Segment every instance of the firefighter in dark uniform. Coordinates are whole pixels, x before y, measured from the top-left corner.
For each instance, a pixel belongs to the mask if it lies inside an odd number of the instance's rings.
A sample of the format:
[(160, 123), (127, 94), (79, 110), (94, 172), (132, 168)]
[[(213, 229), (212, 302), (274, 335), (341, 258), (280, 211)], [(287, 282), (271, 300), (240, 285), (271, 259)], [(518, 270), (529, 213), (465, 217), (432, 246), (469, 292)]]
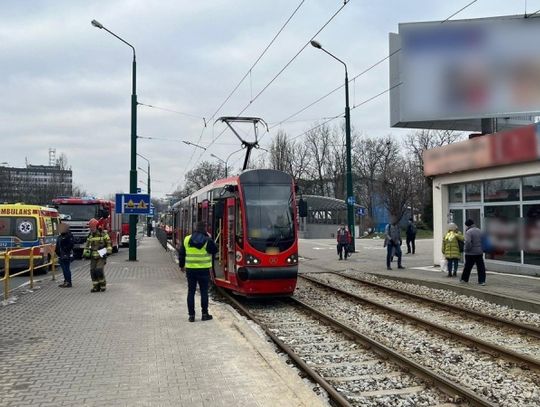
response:
[(189, 318), (189, 322), (195, 322), (195, 302), (194, 298), (197, 285), (198, 283), (200, 289), (201, 299), (202, 321), (212, 320), (212, 316), (208, 312), (208, 291), (210, 276), (210, 270), (212, 267), (212, 256), (219, 251), (215, 243), (205, 230), (205, 224), (202, 222), (198, 222), (195, 230), (192, 234), (185, 237), (183, 243), (179, 249), (179, 265), (182, 271), (186, 271), (186, 275), (188, 283), (188, 290), (187, 301)]
[[(90, 233), (87, 239), (85, 248), (83, 252), (83, 257), (91, 260), (90, 269), (91, 277), (93, 285), (91, 292), (98, 292), (106, 290), (106, 282), (104, 273), (104, 269), (106, 262), (106, 256), (112, 254), (111, 240), (107, 232), (98, 227), (99, 223), (97, 219), (91, 219), (89, 222)], [(106, 249), (106, 254), (103, 255), (98, 252), (103, 249)]]

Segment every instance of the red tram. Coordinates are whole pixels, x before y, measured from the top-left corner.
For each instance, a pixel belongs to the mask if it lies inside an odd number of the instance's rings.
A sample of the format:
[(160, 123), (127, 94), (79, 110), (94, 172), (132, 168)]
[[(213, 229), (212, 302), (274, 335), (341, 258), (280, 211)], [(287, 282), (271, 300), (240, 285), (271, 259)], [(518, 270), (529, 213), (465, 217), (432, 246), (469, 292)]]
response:
[(239, 294), (247, 296), (270, 295), (292, 295), (296, 285), (298, 270), (298, 241), (294, 183), (291, 176), (281, 171), (265, 169), (244, 170), (239, 176), (218, 180), (176, 203), (173, 207), (173, 242), (177, 248), (186, 235), (190, 234), (197, 221), (207, 222), (209, 232), (217, 243), (219, 251), (215, 257), (211, 274), (215, 284)]

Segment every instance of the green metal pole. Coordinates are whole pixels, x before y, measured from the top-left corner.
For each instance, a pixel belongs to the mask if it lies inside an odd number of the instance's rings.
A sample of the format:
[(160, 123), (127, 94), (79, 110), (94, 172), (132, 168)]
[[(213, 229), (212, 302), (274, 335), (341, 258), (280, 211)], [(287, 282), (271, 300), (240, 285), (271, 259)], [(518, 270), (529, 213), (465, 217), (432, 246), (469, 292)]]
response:
[[(137, 183), (136, 156), (137, 152), (136, 148), (137, 140), (137, 106), (136, 83), (136, 61), (135, 52), (133, 49), (132, 78), (131, 114), (131, 156), (130, 179), (130, 194), (137, 194)], [(129, 261), (137, 261), (136, 233), (137, 223), (137, 215), (129, 215)]]
[(354, 198), (354, 194), (353, 190), (352, 177), (351, 140), (350, 112), (349, 101), (349, 96), (348, 73), (345, 65), (345, 90), (346, 96), (345, 119), (346, 143), (346, 180), (348, 225), (352, 238), (351, 248), (353, 253), (355, 250), (355, 233), (354, 210), (354, 204), (349, 200)]
[[(150, 206), (151, 204), (151, 189), (150, 170), (150, 164), (148, 161), (147, 170), (147, 176), (148, 174), (147, 182), (147, 186), (148, 194), (150, 197)], [(147, 216), (147, 236), (150, 237), (152, 233), (151, 229), (152, 219), (151, 217)]]

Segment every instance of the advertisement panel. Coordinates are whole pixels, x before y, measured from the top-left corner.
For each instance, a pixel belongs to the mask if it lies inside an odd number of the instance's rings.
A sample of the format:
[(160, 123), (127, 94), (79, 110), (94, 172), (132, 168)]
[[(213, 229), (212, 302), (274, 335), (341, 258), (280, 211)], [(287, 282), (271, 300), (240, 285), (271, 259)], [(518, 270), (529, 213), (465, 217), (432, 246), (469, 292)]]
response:
[[(390, 36), (390, 50), (400, 47), (399, 57), (391, 61), (391, 82), (400, 81), (399, 91), (391, 94), (393, 109), (392, 125), (406, 127), (416, 127), (405, 123), (446, 121), (447, 128), (455, 120), (455, 128), (477, 130), (478, 122), (474, 119), (489, 118), (526, 117), (540, 114), (540, 43), (532, 39), (540, 37), (540, 18), (524, 18), (520, 16), (503, 17), (456, 21), (400, 24), (398, 37)], [(444, 128), (435, 124), (434, 128)]]

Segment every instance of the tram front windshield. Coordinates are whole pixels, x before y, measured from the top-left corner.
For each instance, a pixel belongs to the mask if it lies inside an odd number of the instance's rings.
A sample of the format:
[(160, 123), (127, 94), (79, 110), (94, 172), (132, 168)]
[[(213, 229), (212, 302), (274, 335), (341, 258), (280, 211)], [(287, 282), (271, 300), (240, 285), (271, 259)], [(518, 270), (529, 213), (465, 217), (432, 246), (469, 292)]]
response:
[(283, 251), (291, 247), (295, 240), (295, 236), (293, 210), (293, 195), (290, 185), (247, 185), (243, 186), (247, 224), (247, 235), (249, 244), (258, 251), (264, 252)]

